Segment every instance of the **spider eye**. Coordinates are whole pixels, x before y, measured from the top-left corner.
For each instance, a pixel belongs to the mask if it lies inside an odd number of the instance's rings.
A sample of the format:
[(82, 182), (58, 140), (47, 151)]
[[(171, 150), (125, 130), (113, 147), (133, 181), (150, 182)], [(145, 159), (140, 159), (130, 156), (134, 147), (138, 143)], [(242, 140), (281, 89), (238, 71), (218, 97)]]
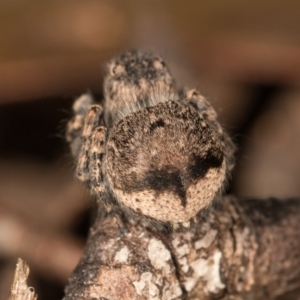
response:
[(154, 63), (154, 67), (159, 70), (162, 69), (164, 69), (166, 66), (165, 62), (161, 60), (156, 60)]
[(124, 72), (124, 67), (121, 65), (112, 65), (110, 68), (110, 72), (112, 76), (118, 74), (120, 74)]
[(192, 96), (195, 97), (199, 96), (199, 92), (196, 90), (195, 89), (192, 93)]

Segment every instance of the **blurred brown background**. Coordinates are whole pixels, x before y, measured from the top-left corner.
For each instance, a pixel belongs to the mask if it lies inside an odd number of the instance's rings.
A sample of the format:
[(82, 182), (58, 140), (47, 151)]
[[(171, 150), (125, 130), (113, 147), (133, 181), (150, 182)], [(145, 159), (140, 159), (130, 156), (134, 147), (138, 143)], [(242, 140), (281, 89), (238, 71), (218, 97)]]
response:
[(294, 197), (300, 194), (300, 10), (300, 1), (184, 1), (103, 1), (97, 0), (73, 1), (1, 0), (0, 5), (0, 300), (7, 299), (17, 257), (20, 256), (28, 262), (31, 268), (30, 284), (35, 287), (40, 299), (62, 299), (64, 283), (80, 257), (89, 225), (93, 217), (94, 206), (85, 188), (75, 180), (73, 174), (74, 166), (64, 139), (64, 127), (71, 114), (71, 106), (74, 98), (89, 90), (100, 99), (102, 91), (102, 67), (107, 59), (119, 52), (133, 48), (140, 48), (155, 51), (161, 54), (167, 62), (178, 83), (197, 88), (213, 102), (225, 127), (230, 131), (239, 148), (237, 165), (229, 191), (243, 197)]

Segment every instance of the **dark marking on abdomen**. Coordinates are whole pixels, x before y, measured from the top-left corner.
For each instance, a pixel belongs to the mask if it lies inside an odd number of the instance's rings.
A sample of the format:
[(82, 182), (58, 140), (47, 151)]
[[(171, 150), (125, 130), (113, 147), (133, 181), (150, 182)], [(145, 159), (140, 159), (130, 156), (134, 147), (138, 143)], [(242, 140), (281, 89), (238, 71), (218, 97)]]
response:
[(177, 169), (172, 166), (167, 166), (161, 169), (148, 170), (148, 171), (144, 173), (144, 177), (140, 179), (136, 180), (131, 180), (130, 184), (127, 187), (129, 192), (135, 191), (148, 190), (146, 189), (155, 191), (155, 195), (156, 197), (161, 193), (165, 191), (173, 192), (175, 194), (180, 198), (182, 207), (186, 207), (187, 203), (186, 191), (188, 187), (193, 181), (201, 179), (205, 176), (209, 169), (213, 168), (217, 168), (221, 167), (223, 160), (223, 156), (221, 152), (214, 153), (208, 152), (205, 157), (197, 156), (193, 156), (193, 159), (191, 160), (191, 164), (186, 171)]
[(213, 154), (210, 150), (204, 157), (200, 156), (193, 156), (193, 161), (192, 159), (191, 164), (188, 169), (188, 175), (190, 182), (194, 179), (200, 179), (204, 177), (210, 168), (220, 168), (222, 164), (223, 160), (223, 154), (220, 152)]
[(164, 127), (165, 124), (163, 120), (161, 118), (151, 124), (150, 125), (150, 132), (153, 132), (156, 128), (160, 127)]
[(181, 201), (182, 206), (185, 207), (187, 203), (186, 194), (186, 189), (184, 183), (182, 179), (180, 170), (176, 170), (167, 167), (160, 170), (154, 169), (156, 170), (149, 170), (145, 175), (143, 179), (139, 181), (131, 182), (130, 191), (144, 190), (146, 189), (155, 191), (155, 196), (157, 196), (164, 191), (170, 191), (178, 195)]

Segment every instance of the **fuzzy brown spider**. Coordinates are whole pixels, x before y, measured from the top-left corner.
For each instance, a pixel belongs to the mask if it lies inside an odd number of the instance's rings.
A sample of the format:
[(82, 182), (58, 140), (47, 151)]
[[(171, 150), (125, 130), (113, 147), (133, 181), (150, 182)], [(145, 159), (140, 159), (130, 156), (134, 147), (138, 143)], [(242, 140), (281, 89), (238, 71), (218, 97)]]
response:
[(208, 101), (196, 90), (177, 89), (174, 81), (165, 63), (159, 55), (135, 50), (123, 54), (111, 60), (107, 66), (107, 73), (104, 80), (104, 105), (96, 104), (91, 95), (85, 94), (75, 101), (73, 108), (75, 115), (67, 126), (67, 138), (73, 154), (77, 159), (76, 177), (89, 185), (92, 193), (96, 195), (99, 202), (104, 201), (105, 195), (110, 194), (113, 203), (104, 203), (109, 211), (116, 205), (137, 215), (162, 223), (168, 223), (176, 227), (180, 224), (188, 226), (190, 219), (194, 218), (198, 212), (210, 205), (223, 189), (234, 163), (234, 145), (217, 120), (217, 114)]

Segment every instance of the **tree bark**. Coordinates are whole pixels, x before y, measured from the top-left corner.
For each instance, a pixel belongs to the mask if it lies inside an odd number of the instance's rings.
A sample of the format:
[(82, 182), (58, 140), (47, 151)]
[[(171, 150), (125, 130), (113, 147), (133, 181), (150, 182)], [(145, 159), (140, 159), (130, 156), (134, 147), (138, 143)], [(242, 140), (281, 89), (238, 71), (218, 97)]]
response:
[(65, 300), (94, 299), (110, 300), (121, 299), (163, 299), (167, 300), (176, 299), (273, 299), (287, 292), (300, 288), (300, 200), (240, 200), (230, 196), (223, 198), (198, 216), (198, 222), (192, 222), (191, 227), (177, 230), (161, 230), (144, 226), (141, 222), (112, 215), (102, 217), (100, 212), (91, 229), (83, 257), (71, 277), (65, 290)]

